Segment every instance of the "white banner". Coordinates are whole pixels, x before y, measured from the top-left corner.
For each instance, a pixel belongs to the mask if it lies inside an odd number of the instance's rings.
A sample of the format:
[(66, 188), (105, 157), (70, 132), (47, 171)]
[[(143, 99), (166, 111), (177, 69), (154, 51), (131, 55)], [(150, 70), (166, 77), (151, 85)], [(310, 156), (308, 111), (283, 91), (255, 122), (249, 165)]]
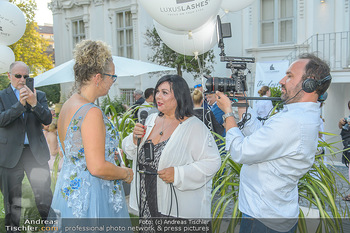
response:
[(284, 61), (258, 62), (256, 64), (256, 72), (254, 90), (254, 97), (259, 97), (258, 92), (262, 86), (276, 87), (280, 86), (279, 82), (285, 75), (287, 69), (288, 69), (289, 65), (289, 61)]

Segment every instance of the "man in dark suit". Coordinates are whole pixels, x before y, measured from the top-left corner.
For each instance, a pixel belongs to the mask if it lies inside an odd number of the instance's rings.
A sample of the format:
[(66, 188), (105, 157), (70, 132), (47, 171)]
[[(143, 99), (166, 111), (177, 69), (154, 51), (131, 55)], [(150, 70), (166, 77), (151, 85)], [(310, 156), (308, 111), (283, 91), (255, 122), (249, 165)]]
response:
[(135, 90), (133, 94), (133, 96), (136, 101), (131, 108), (133, 109), (137, 109), (134, 111), (134, 115), (133, 118), (137, 120), (138, 120), (138, 113), (139, 109), (137, 107), (141, 105), (145, 102), (145, 99), (143, 97), (143, 92), (140, 90)]
[(25, 172), (33, 191), (37, 208), (42, 218), (46, 220), (51, 203), (52, 198), (50, 174), (48, 162), (49, 158), (49, 150), (44, 136), (42, 130), (42, 124), (49, 125), (53, 119), (47, 103), (46, 96), (44, 92), (34, 90), (33, 93), (26, 85), (26, 78), (29, 78), (29, 67), (23, 62), (17, 61), (11, 64), (8, 76), (11, 83), (8, 88), (0, 91), (0, 185), (1, 191), (4, 197), (5, 219), (6, 228), (7, 232), (19, 232), (16, 228), (20, 222), (21, 209), (22, 183)]

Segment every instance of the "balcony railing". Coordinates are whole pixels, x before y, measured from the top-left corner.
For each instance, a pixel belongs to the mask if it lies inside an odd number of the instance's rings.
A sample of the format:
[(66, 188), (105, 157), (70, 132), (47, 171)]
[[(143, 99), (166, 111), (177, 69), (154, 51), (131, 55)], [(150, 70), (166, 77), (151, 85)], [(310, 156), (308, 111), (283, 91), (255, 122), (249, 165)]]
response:
[(337, 70), (350, 69), (350, 32), (349, 31), (343, 32), (320, 34), (317, 34), (312, 36), (303, 43), (301, 45), (297, 45), (296, 47), (284, 60), (294, 61), (300, 54), (307, 53), (315, 53), (324, 60), (329, 62), (331, 70)]

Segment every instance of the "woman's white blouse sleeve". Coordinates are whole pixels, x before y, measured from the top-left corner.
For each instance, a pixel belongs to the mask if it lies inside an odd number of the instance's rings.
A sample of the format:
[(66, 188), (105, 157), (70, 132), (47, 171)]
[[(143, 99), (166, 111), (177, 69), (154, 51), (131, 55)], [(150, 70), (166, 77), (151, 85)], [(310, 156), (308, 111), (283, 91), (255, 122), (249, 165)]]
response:
[[(180, 190), (193, 190), (204, 186), (207, 182), (211, 180), (218, 170), (221, 164), (221, 160), (217, 146), (213, 137), (209, 130), (208, 130), (203, 123), (204, 127), (200, 127), (194, 126), (197, 128), (191, 131), (193, 135), (189, 134), (183, 136), (185, 148), (181, 151), (185, 152), (180, 156), (186, 156), (190, 157), (192, 161), (184, 165), (174, 167), (175, 174), (174, 175), (174, 181), (173, 185)], [(188, 143), (186, 142), (188, 139)]]
[(122, 143), (122, 147), (123, 151), (126, 155), (128, 159), (132, 159), (136, 158), (137, 152), (137, 146), (134, 144), (133, 139), (133, 133), (127, 136), (127, 137), (123, 139)]

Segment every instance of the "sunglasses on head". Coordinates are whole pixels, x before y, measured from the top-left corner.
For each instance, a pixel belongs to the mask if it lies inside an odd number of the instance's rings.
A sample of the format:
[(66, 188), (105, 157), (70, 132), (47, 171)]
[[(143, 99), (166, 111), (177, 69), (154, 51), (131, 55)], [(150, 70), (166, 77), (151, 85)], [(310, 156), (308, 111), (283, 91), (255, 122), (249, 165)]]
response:
[(29, 78), (29, 75), (26, 75), (14, 74), (14, 77), (18, 79), (22, 78), (23, 76), (24, 79)]
[(196, 88), (202, 87), (202, 84), (198, 84), (193, 87)]

